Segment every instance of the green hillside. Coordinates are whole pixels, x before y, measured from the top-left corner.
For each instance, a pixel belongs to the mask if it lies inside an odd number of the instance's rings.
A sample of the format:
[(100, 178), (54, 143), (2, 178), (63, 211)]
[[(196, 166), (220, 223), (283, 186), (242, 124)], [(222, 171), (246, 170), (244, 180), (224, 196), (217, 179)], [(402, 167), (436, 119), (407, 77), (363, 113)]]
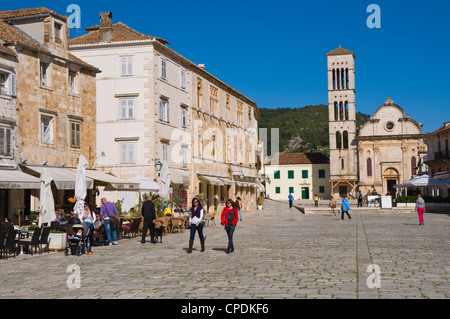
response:
[[(322, 152), (328, 156), (329, 152), (328, 114), (328, 105), (317, 105), (315, 106), (307, 106), (299, 108), (280, 108), (276, 109), (260, 108), (261, 119), (258, 124), (259, 128), (279, 128), (280, 140), (280, 152)], [(368, 120), (370, 116), (359, 112), (356, 114), (357, 124), (357, 128)], [(268, 154), (271, 155), (270, 144), (270, 130), (268, 130)]]

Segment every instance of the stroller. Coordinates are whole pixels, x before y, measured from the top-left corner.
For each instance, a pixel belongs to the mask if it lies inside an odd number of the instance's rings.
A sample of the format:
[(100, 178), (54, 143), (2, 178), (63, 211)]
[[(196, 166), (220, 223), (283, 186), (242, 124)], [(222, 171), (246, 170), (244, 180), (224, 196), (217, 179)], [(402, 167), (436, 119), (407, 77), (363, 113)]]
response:
[(85, 253), (91, 252), (90, 232), (90, 228), (84, 224), (74, 224), (73, 227), (73, 234), (67, 234), (68, 238), (67, 243), (65, 250), (65, 255), (68, 256), (69, 254), (74, 255), (80, 256)]

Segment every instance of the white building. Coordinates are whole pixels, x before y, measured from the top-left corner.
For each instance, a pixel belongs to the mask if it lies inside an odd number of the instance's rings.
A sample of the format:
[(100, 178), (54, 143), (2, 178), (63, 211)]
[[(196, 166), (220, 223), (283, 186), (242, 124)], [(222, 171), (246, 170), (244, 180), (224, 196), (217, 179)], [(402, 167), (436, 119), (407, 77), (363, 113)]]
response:
[(330, 182), (330, 168), (329, 159), (321, 153), (280, 153), (278, 157), (265, 165), (266, 193), (267, 197), (278, 200), (288, 200), (289, 193), (293, 195), (295, 200), (312, 200), (316, 193), (320, 199), (329, 199), (331, 194)]
[[(211, 146), (208, 128), (217, 127), (225, 134), (224, 128), (233, 127), (238, 128), (240, 136), (249, 136), (252, 142), (244, 150), (257, 151), (257, 123), (259, 112), (255, 103), (209, 73), (205, 71), (203, 66), (198, 66), (168, 47), (166, 40), (141, 33), (119, 22), (113, 25), (111, 12), (101, 12), (100, 25), (87, 28), (88, 34), (72, 39), (70, 43), (71, 53), (102, 70), (97, 79), (97, 168), (126, 179), (141, 175), (160, 182), (155, 165), (158, 161), (162, 162), (167, 161), (170, 168), (173, 194), (185, 199), (185, 204), (190, 206), (190, 201), (195, 194), (204, 193), (208, 195), (210, 206), (217, 204), (214, 198), (220, 201), (226, 191), (236, 195), (234, 188), (225, 190), (226, 185), (233, 186), (234, 182), (215, 184), (212, 188), (200, 187), (200, 179), (208, 183), (209, 179), (197, 174), (232, 176), (218, 167), (215, 157), (211, 160), (206, 154)], [(256, 165), (247, 156), (248, 166), (242, 158), (233, 161), (239, 172), (248, 169), (245, 175), (254, 181), (257, 177)], [(137, 201), (130, 192), (121, 192), (116, 199), (123, 198), (129, 203), (126, 208), (133, 206)], [(239, 111), (241, 119), (248, 114), (247, 127), (242, 123), (237, 124), (236, 115)], [(240, 111), (235, 108), (240, 105), (246, 108)], [(198, 141), (199, 126), (202, 140)], [(210, 109), (212, 104), (218, 111)], [(228, 118), (226, 114), (231, 112), (232, 116)], [(255, 208), (257, 201), (252, 198)], [(212, 169), (207, 169), (212, 162)], [(248, 193), (256, 195), (256, 191)], [(224, 189), (217, 188), (222, 185)]]

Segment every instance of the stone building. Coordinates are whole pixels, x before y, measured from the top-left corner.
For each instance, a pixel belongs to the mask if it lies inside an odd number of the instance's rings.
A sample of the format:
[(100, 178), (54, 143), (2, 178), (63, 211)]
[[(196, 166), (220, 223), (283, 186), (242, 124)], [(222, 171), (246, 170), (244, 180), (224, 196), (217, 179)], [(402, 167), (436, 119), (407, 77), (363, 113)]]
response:
[[(244, 175), (241, 185), (250, 186), (257, 175), (255, 166), (248, 163), (250, 149), (256, 152), (257, 146), (256, 130), (259, 113), (255, 103), (206, 71), (170, 48), (166, 40), (139, 32), (120, 22), (113, 24), (111, 12), (102, 12), (100, 16), (100, 24), (86, 29), (87, 34), (70, 40), (70, 49), (73, 54), (101, 69), (102, 73), (97, 76), (97, 168), (126, 179), (141, 175), (157, 181), (161, 180), (154, 164), (167, 161), (170, 170), (173, 195), (184, 198), (186, 208), (195, 194), (202, 193), (209, 195), (209, 208), (227, 196), (235, 198), (236, 194), (244, 194), (244, 187), (235, 192), (233, 174)], [(236, 130), (240, 137), (247, 137), (247, 149), (242, 142), (241, 149), (245, 157), (228, 161), (219, 155), (219, 141), (222, 146), (227, 127)], [(137, 202), (137, 198), (130, 198), (125, 191), (115, 195), (127, 202), (129, 208)], [(250, 191), (250, 202), (256, 204)], [(216, 177), (225, 177), (226, 183)], [(249, 133), (254, 128), (255, 134)]]
[[(17, 125), (17, 129), (14, 133), (15, 167), (18, 163), (23, 170), (39, 176), (35, 171), (27, 168), (44, 166), (51, 167), (76, 167), (81, 153), (87, 158), (91, 168), (96, 157), (96, 111), (95, 104), (96, 100), (95, 77), (99, 70), (70, 54), (68, 49), (69, 31), (66, 17), (46, 8), (34, 8), (5, 11), (0, 11), (0, 43), (14, 54), (15, 72), (10, 68), (9, 90), (17, 96), (8, 103), (15, 103), (16, 112), (13, 126)], [(24, 202), (25, 210), (35, 209), (38, 195), (37, 190), (26, 190), (20, 196)], [(60, 190), (56, 196), (57, 204), (62, 204), (66, 199), (65, 190)]]
[(388, 98), (384, 105), (380, 106), (376, 111), (373, 117), (359, 128), (360, 133), (356, 134), (355, 82), (354, 53), (340, 47), (327, 54), (328, 68), (329, 124), (330, 140), (330, 168), (332, 193), (336, 196), (348, 195), (353, 198), (358, 190), (365, 194), (376, 191), (378, 194), (395, 193), (393, 185), (402, 183), (419, 174), (419, 165), (422, 161), (427, 151), (424, 141), (425, 135), (422, 130), (422, 125), (409, 117), (401, 107)]
[[(424, 162), (428, 167), (428, 174), (432, 177), (436, 179), (443, 180), (450, 180), (450, 151), (449, 147), (450, 133), (450, 121), (448, 121), (443, 124), (443, 126), (431, 133), (427, 135), (427, 140), (428, 152)], [(448, 190), (445, 190), (440, 194), (445, 197), (449, 194)]]

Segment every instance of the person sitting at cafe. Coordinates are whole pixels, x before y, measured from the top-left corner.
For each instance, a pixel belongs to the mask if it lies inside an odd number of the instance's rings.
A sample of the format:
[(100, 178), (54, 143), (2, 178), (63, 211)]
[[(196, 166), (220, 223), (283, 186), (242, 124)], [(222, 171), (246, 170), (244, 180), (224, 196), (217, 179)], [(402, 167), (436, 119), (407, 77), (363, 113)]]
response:
[(59, 223), (60, 224), (56, 226), (57, 230), (60, 230), (65, 232), (67, 227), (68, 221), (66, 217), (64, 216), (63, 211), (62, 209), (58, 209), (57, 213), (56, 211), (56, 216), (55, 221)]
[(181, 206), (182, 205), (177, 205), (177, 207), (174, 211), (174, 212), (179, 214), (180, 216), (184, 215), (184, 212)]
[(68, 223), (69, 224), (73, 225), (77, 224), (81, 224), (81, 220), (78, 218), (78, 214), (74, 212), (71, 212), (72, 216), (69, 220)]

